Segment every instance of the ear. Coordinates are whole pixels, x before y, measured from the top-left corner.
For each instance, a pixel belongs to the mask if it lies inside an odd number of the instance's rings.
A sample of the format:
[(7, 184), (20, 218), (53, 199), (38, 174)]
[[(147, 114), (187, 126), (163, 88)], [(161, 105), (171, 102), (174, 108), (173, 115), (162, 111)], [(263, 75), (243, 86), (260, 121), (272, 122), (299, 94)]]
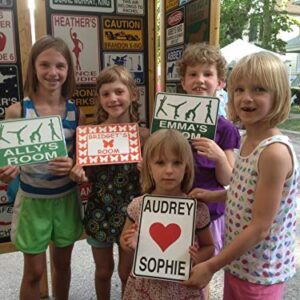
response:
[(223, 79), (218, 79), (218, 83), (217, 90), (220, 90), (225, 87), (225, 80)]
[(185, 82), (183, 77), (181, 80), (181, 85), (184, 91), (186, 91), (185, 86)]

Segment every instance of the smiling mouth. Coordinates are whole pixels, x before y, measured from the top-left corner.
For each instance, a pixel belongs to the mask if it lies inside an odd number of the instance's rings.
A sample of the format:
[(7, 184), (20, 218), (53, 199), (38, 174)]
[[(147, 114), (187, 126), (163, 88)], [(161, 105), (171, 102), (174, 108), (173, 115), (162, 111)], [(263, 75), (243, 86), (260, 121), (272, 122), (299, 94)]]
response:
[(247, 112), (252, 112), (256, 110), (255, 108), (243, 108), (240, 110)]

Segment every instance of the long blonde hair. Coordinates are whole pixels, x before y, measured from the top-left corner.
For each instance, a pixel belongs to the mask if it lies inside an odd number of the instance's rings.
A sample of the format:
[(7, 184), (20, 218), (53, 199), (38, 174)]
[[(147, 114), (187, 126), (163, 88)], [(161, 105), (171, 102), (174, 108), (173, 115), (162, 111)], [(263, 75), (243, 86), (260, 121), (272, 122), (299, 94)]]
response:
[(249, 55), (241, 59), (234, 67), (229, 77), (228, 84), (229, 101), (228, 106), (229, 118), (234, 122), (239, 122), (239, 118), (234, 107), (234, 92), (236, 88), (241, 80), (248, 82), (256, 83), (267, 90), (273, 93), (274, 97), (274, 102), (272, 112), (266, 117), (266, 121), (268, 121), (270, 127), (274, 127), (284, 121), (288, 116), (290, 108), (290, 90), (287, 71), (281, 60), (276, 56), (268, 52), (263, 51)]
[(139, 91), (133, 78), (130, 72), (123, 66), (114, 65), (103, 69), (99, 74), (96, 81), (96, 99), (97, 107), (96, 116), (98, 124), (102, 123), (108, 118), (108, 114), (103, 108), (100, 103), (99, 98), (99, 91), (102, 85), (115, 82), (115, 81), (120, 80), (123, 84), (127, 86), (129, 92), (132, 99), (131, 104), (129, 108), (129, 112), (130, 122), (139, 122)]
[(176, 155), (180, 161), (184, 162), (186, 166), (186, 170), (181, 186), (182, 192), (186, 193), (189, 192), (192, 186), (194, 178), (194, 164), (192, 152), (191, 147), (188, 142), (186, 138), (178, 131), (173, 129), (162, 129), (157, 131), (150, 135), (145, 144), (143, 154), (143, 158), (141, 172), (141, 187), (143, 193), (151, 193), (155, 188), (155, 184), (152, 173), (150, 163), (155, 155), (164, 156), (167, 149)]

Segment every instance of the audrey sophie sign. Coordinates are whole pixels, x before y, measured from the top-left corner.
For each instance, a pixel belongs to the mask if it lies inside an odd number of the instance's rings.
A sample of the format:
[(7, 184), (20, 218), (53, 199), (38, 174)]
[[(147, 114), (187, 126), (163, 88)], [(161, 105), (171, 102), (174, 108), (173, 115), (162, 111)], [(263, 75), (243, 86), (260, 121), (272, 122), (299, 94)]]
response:
[(191, 266), (191, 259), (189, 253), (189, 248), (193, 243), (194, 239), (195, 217), (197, 202), (193, 199), (161, 196), (145, 195), (142, 202), (141, 210), (139, 231), (137, 245), (135, 253), (133, 271), (134, 275), (143, 277), (168, 280), (179, 281), (185, 280), (189, 278)]
[(90, 125), (84, 126), (78, 126), (76, 130), (77, 139), (76, 150), (77, 164), (82, 165), (118, 164), (119, 163), (136, 163), (141, 161), (141, 153), (139, 133), (139, 128), (137, 123), (125, 123), (123, 124)]

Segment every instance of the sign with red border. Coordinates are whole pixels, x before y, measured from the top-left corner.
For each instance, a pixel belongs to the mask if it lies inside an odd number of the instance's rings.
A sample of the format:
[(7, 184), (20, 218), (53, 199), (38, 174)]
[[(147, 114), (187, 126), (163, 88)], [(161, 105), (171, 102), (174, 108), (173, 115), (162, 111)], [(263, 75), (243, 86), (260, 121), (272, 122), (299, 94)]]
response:
[(91, 125), (85, 126), (78, 126), (76, 130), (77, 145), (76, 150), (77, 164), (82, 165), (118, 164), (121, 163), (136, 163), (141, 161), (141, 151), (139, 133), (139, 128), (137, 123), (125, 123), (123, 124)]
[(16, 57), (15, 36), (14, 30), (13, 11), (11, 10), (0, 10), (0, 63), (15, 63), (17, 59)]

